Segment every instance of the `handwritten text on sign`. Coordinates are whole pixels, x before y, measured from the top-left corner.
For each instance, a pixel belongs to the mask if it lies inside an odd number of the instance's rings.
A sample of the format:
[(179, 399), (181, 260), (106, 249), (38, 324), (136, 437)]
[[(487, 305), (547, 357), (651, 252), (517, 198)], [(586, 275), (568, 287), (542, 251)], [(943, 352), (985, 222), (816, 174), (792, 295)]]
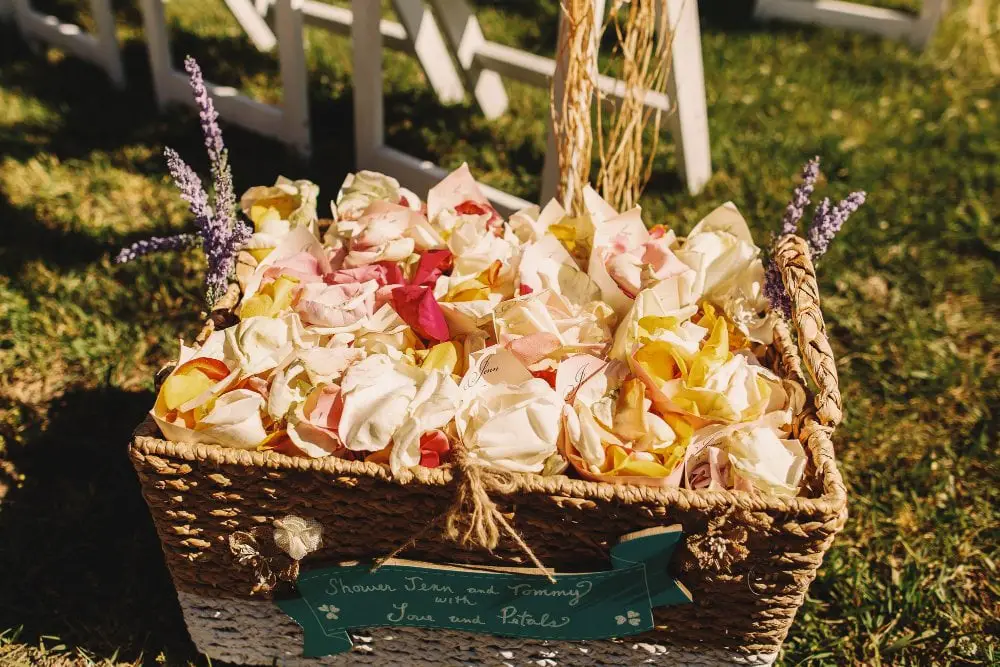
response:
[(305, 657), (317, 657), (351, 649), (347, 629), (396, 625), (453, 629), (527, 638), (574, 640), (611, 638), (643, 632), (653, 628), (652, 607), (691, 602), (690, 594), (666, 572), (670, 557), (680, 537), (680, 526), (647, 530), (625, 536), (611, 551), (614, 568), (603, 572), (556, 574), (556, 584), (533, 571), (498, 572), (397, 560), (372, 573), (369, 564), (318, 569), (300, 574), (297, 583), (301, 597), (276, 603), (305, 630)]

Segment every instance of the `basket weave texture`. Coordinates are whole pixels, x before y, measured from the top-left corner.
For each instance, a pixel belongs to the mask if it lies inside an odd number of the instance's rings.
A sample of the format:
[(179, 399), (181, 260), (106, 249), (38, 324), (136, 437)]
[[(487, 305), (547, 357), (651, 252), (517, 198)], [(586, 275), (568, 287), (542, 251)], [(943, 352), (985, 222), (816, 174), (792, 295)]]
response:
[[(693, 604), (654, 609), (656, 628), (637, 639), (682, 647), (723, 649), (745, 654), (769, 654), (778, 651), (826, 551), (846, 520), (846, 491), (836, 464), (830, 437), (842, 414), (835, 363), (826, 335), (813, 268), (804, 240), (791, 234), (780, 239), (776, 257), (793, 304), (793, 317), (801, 358), (788, 328), (779, 323), (768, 361), (778, 373), (805, 386), (803, 364), (815, 382), (815, 392), (807, 390), (806, 408), (795, 419), (794, 432), (808, 453), (809, 463), (803, 488), (798, 497), (780, 497), (734, 491), (696, 491), (608, 484), (564, 477), (510, 474), (489, 493), (542, 563), (558, 571), (591, 571), (609, 568), (609, 549), (623, 533), (680, 523), (685, 535), (671, 568), (693, 596)], [(304, 568), (333, 562), (382, 558), (448, 510), (454, 501), (456, 472), (449, 468), (419, 469), (408, 483), (393, 478), (384, 466), (335, 458), (309, 459), (202, 444), (163, 441), (151, 417), (137, 429), (129, 451), (162, 543), (167, 564), (178, 592), (220, 600), (267, 599), (272, 593), (254, 594), (255, 571), (238, 565), (229, 548), (229, 535), (263, 526), (290, 514), (314, 519), (323, 525), (323, 546), (301, 561)], [(494, 550), (463, 548), (432, 534), (419, 539), (405, 557), (430, 562), (525, 566), (524, 554), (510, 539)]]

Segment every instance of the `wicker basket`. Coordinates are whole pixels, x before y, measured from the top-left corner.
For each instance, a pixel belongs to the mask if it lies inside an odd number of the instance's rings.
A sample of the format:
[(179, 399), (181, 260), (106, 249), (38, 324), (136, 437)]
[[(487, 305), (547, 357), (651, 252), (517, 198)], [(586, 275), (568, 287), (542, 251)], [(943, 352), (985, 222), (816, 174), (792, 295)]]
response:
[[(615, 485), (568, 478), (520, 475), (491, 494), (544, 564), (561, 571), (587, 571), (607, 568), (609, 546), (622, 533), (663, 525), (682, 524), (685, 537), (671, 564), (675, 575), (693, 594), (694, 604), (655, 609), (656, 630), (626, 640), (577, 643), (511, 639), (451, 631), (410, 628), (369, 629), (356, 636), (354, 652), (321, 660), (328, 664), (345, 662), (491, 664), (546, 660), (564, 664), (621, 664), (649, 659), (670, 664), (768, 664), (774, 660), (826, 550), (846, 520), (846, 494), (829, 438), (842, 413), (837, 376), (820, 309), (814, 271), (803, 239), (788, 235), (779, 242), (777, 259), (792, 300), (801, 359), (786, 326), (779, 325), (769, 360), (778, 373), (804, 384), (802, 360), (817, 385), (795, 423), (795, 432), (809, 454), (809, 463), (802, 493), (793, 499), (728, 491), (696, 491)], [(382, 466), (333, 458), (313, 459), (162, 440), (151, 418), (138, 428), (129, 451), (155, 523), (189, 629), (198, 649), (212, 658), (243, 664), (292, 663), (301, 655), (302, 631), (264, 595), (253, 595), (255, 572), (236, 563), (228, 546), (228, 536), (291, 514), (315, 519), (324, 526), (325, 544), (302, 562), (305, 569), (316, 563), (382, 557), (453, 503), (455, 490), (451, 469), (420, 469), (411, 483), (401, 484)], [(522, 552), (512, 543), (504, 542), (493, 552), (462, 548), (443, 539), (420, 539), (406, 557), (437, 563), (523, 564)]]

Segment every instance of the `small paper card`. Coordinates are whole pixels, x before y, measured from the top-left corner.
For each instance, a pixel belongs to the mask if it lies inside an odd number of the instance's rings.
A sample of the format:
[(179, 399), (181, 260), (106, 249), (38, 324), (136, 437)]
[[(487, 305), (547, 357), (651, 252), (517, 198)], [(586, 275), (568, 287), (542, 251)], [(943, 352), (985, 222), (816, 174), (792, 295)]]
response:
[(564, 640), (604, 639), (641, 633), (653, 629), (653, 607), (690, 603), (690, 593), (667, 573), (670, 557), (681, 536), (681, 526), (649, 529), (625, 535), (611, 551), (612, 569), (596, 573), (557, 573), (553, 584), (535, 569), (482, 569), (397, 560), (373, 572), (370, 564), (356, 564), (302, 572), (297, 582), (300, 597), (275, 602), (304, 629), (304, 657), (317, 657), (346, 651), (353, 647), (347, 631), (364, 627), (408, 626), (455, 629), (504, 636)]

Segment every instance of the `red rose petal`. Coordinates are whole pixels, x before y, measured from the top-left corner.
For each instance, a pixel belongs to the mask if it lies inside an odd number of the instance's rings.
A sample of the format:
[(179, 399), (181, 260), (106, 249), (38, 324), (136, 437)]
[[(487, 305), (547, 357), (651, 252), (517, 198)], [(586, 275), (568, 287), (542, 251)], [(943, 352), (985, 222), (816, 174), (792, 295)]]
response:
[(426, 286), (414, 285), (396, 287), (392, 293), (393, 307), (402, 319), (421, 337), (439, 342), (448, 341), (450, 334), (443, 313), (430, 288)]
[(384, 285), (402, 284), (406, 283), (402, 272), (397, 262), (382, 261), (375, 264), (377, 266), (383, 269), (385, 273), (384, 280), (385, 280)]
[(441, 430), (433, 430), (425, 433), (421, 436), (420, 443), (420, 452), (421, 454), (420, 465), (424, 467), (433, 468), (438, 467), (441, 463), (442, 455), (447, 454), (450, 450), (450, 444), (446, 435)]
[(420, 466), (428, 468), (435, 468), (440, 466), (440, 457), (437, 452), (429, 451), (425, 452), (421, 450), (421, 456), (419, 464)]
[(446, 249), (428, 251), (422, 255), (415, 272), (411, 281), (411, 285), (424, 285), (432, 287), (445, 271), (452, 267), (452, 253)]

